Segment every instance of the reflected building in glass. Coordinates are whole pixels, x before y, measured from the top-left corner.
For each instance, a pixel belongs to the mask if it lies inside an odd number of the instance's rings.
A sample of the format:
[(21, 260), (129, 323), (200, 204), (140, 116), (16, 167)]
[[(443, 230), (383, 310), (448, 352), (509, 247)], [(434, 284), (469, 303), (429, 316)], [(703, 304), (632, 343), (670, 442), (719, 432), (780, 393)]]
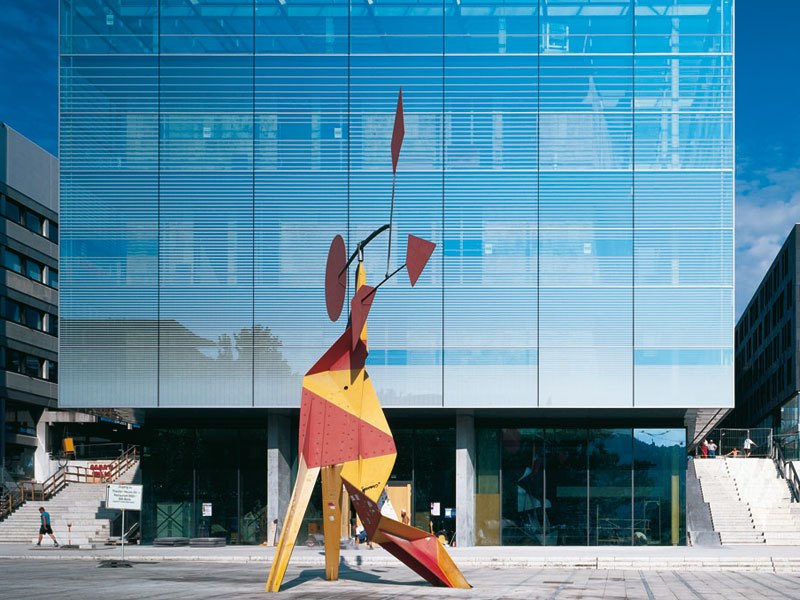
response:
[[(214, 521), (233, 540), (256, 498), (267, 521), (283, 516), (289, 490), (302, 376), (343, 329), (326, 318), (323, 277), (329, 240), (340, 232), (351, 246), (388, 219), (391, 178), (390, 138), (398, 89), (403, 89), (406, 134), (398, 168), (394, 248), (408, 232), (436, 241), (437, 249), (413, 292), (402, 280), (384, 285), (370, 316), (370, 375), (398, 438), (399, 460), (393, 482), (407, 492), (415, 523), (457, 535), (459, 544), (671, 544), (685, 541), (682, 497), (685, 451), (733, 407), (733, 1), (729, 0), (515, 0), (500, 2), (474, 0), (61, 0), (61, 406), (146, 408), (144, 476), (165, 469), (171, 430), (191, 449), (214, 437), (223, 449), (254, 440), (267, 477), (242, 478), (243, 451), (229, 461), (199, 461), (188, 449), (176, 470), (186, 479), (182, 492), (167, 492), (152, 476), (144, 539), (158, 536), (158, 518), (173, 503), (187, 503), (180, 531), (196, 534), (205, 471), (219, 474), (205, 487), (229, 492), (227, 521)], [(366, 255), (370, 281), (383, 276), (386, 239)]]

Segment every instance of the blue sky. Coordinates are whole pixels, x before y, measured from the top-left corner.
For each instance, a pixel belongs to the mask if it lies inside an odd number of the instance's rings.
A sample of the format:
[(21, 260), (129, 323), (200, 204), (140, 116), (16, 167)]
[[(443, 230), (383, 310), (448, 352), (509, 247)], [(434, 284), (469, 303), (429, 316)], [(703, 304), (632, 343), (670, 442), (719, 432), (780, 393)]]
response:
[[(793, 224), (800, 221), (800, 48), (797, 27), (800, 22), (800, 2), (793, 0), (739, 0), (736, 9), (736, 104), (737, 186), (736, 297), (737, 315), (743, 310)], [(0, 109), (0, 119), (51, 152), (57, 155), (57, 0), (0, 0)]]

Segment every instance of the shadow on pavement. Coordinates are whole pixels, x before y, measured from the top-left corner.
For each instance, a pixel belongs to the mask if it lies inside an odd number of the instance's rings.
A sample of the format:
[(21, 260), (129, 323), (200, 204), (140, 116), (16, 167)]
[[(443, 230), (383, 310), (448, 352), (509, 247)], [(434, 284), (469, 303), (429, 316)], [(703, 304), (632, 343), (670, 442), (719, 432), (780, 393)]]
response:
[[(343, 580), (374, 584), (385, 584), (418, 587), (434, 587), (423, 580), (415, 581), (405, 581), (385, 578), (379, 573), (391, 571), (388, 569), (381, 569), (375, 568), (368, 571), (354, 569), (340, 561), (339, 572), (339, 579)], [(285, 581), (281, 587), (281, 590), (288, 590), (294, 588), (312, 580), (325, 580), (325, 572), (324, 568), (316, 568), (314, 569), (306, 569), (300, 572), (297, 576)]]

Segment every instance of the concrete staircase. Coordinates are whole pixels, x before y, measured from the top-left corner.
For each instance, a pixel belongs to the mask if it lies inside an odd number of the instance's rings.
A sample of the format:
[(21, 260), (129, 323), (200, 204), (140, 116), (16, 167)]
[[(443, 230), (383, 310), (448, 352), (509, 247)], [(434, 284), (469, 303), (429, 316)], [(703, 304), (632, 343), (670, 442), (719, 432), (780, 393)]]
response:
[(800, 545), (800, 504), (791, 503), (791, 496), (787, 483), (779, 475), (772, 459), (746, 458), (697, 459), (693, 462), (699, 480), (704, 501), (709, 504), (714, 530), (719, 534), (722, 545), (766, 544), (775, 545)]
[[(118, 516), (119, 511), (105, 509), (106, 485), (101, 483), (69, 483), (59, 492), (46, 501), (29, 500), (4, 521), (0, 523), (0, 543), (36, 543), (40, 524), (38, 508), (42, 506), (50, 515), (53, 532), (60, 545), (71, 543), (82, 548), (90, 548), (104, 543), (109, 539), (111, 520)], [(119, 476), (114, 483), (131, 483), (136, 475), (139, 467), (138, 459), (130, 468)], [(50, 538), (44, 535), (42, 545), (52, 545)], [(71, 522), (71, 533), (67, 528)]]
[(732, 459), (727, 461), (728, 470), (735, 482), (741, 498), (749, 506), (755, 529), (761, 531), (767, 545), (800, 545), (800, 504), (793, 503), (790, 490), (786, 480), (780, 477), (774, 462), (770, 459), (758, 459), (748, 458), (744, 460)]

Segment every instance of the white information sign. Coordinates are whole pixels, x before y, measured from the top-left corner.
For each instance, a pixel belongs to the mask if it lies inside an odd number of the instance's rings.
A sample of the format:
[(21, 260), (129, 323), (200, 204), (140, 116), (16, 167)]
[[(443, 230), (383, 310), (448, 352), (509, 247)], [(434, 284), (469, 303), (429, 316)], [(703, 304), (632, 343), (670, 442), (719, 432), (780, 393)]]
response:
[(124, 484), (109, 484), (107, 487), (107, 494), (106, 507), (111, 509), (132, 510), (141, 510), (142, 496), (142, 485)]
[(202, 503), (202, 516), (205, 517), (211, 517), (212, 515), (212, 503)]

